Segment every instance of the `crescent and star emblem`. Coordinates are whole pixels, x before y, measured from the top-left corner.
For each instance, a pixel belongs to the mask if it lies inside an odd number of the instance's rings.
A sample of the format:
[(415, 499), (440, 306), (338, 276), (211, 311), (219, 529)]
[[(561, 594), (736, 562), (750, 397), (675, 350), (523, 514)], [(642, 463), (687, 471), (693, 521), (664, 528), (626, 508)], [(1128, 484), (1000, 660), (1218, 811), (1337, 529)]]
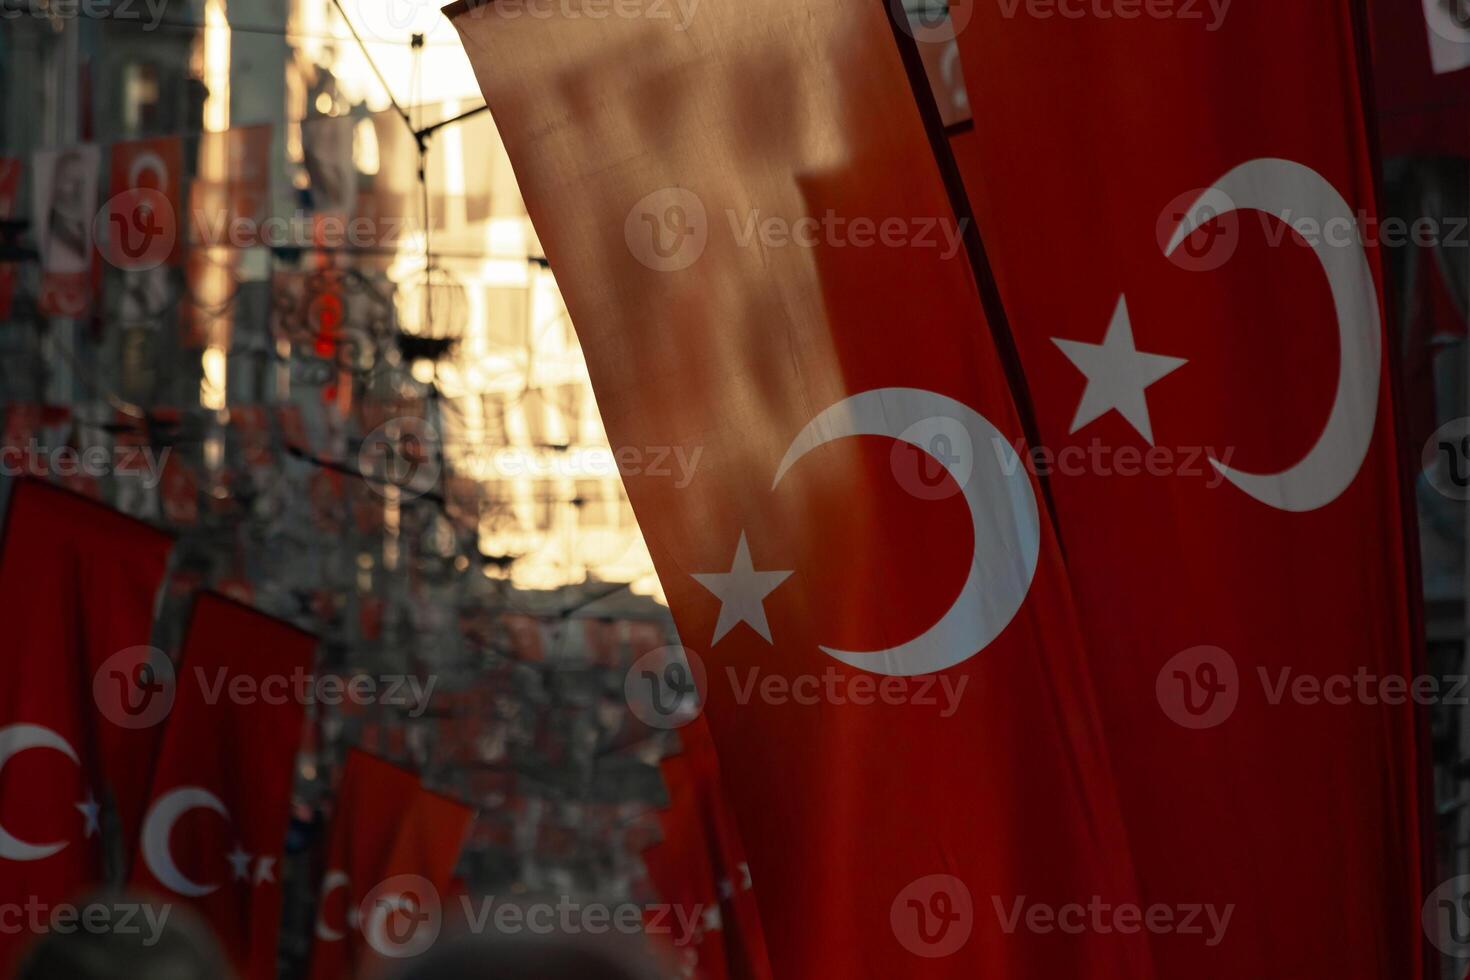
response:
[[(772, 491), (804, 456), (828, 442), (855, 436), (885, 436), (911, 445), (935, 459), (959, 485), (974, 525), (974, 545), (968, 575), (952, 605), (933, 625), (907, 643), (860, 653), (821, 646), (823, 653), (847, 665), (885, 676), (913, 676), (951, 669), (987, 648), (1020, 610), (1035, 576), (1040, 542), (1039, 514), (1029, 475), (1004, 436), (983, 416), (956, 400), (919, 388), (884, 388), (850, 396), (823, 411), (796, 436), (777, 468)], [(1264, 158), (1247, 162), (1224, 175), (1189, 207), (1164, 250), (1170, 256), (1198, 227), (1231, 210), (1254, 209), (1288, 223), (1295, 216), (1351, 228), (1350, 245), (1316, 242), (1313, 250), (1330, 287), (1338, 325), (1340, 348), (1336, 395), (1319, 438), (1295, 465), (1274, 473), (1251, 473), (1210, 460), (1235, 487), (1266, 506), (1296, 514), (1328, 506), (1352, 484), (1366, 457), (1375, 428), (1381, 376), (1382, 340), (1378, 296), (1353, 210), (1328, 180), (1311, 168), (1288, 160)], [(1054, 342), (1088, 379), (1070, 431), (1074, 432), (1111, 411), (1118, 411), (1151, 445), (1154, 440), (1145, 389), (1187, 363), (1183, 359), (1136, 350), (1126, 299), (1120, 299), (1101, 345), (1054, 337)], [(745, 533), (741, 532), (729, 572), (694, 573), (693, 578), (722, 601), (712, 646), (742, 622), (773, 643), (763, 603), (793, 572), (756, 570)], [(941, 458), (930, 449), (940, 435), (957, 452)], [(977, 453), (977, 447), (994, 447), (994, 453)], [(952, 439), (956, 425), (966, 438)]]
[[(78, 754), (68, 741), (52, 729), (40, 725), (21, 723), (0, 727), (0, 770), (13, 757), (24, 751), (46, 749), (62, 754), (74, 765), (80, 765)], [(70, 842), (65, 840), (38, 844), (22, 840), (0, 825), (0, 860), (23, 861), (41, 860), (62, 851)], [(84, 835), (89, 838), (99, 831), (99, 806), (90, 795), (86, 801), (74, 804), (85, 820)]]
[[(228, 820), (232, 819), (229, 810), (216, 794), (197, 786), (181, 786), (158, 797), (146, 813), (140, 836), (140, 853), (148, 870), (161, 885), (182, 896), (196, 898), (210, 895), (221, 887), (220, 883), (193, 881), (178, 868), (171, 850), (171, 839), (175, 824), (186, 813), (200, 809), (213, 812)], [(275, 857), (266, 855), (252, 855), (238, 842), (226, 858), (232, 869), (232, 878), (252, 886), (275, 882), (274, 871)]]

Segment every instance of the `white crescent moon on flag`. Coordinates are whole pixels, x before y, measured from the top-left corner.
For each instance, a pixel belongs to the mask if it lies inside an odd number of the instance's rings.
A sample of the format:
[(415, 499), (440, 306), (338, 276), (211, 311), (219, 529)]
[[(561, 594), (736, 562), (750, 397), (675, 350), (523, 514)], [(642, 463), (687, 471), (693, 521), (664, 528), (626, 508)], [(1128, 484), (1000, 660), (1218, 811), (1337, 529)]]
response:
[[(824, 653), (850, 666), (888, 676), (913, 676), (939, 672), (962, 663), (986, 648), (1014, 618), (1029, 592), (1038, 562), (1040, 536), (1038, 506), (1028, 473), (1012, 446), (986, 418), (958, 401), (927, 390), (907, 388), (883, 388), (851, 396), (823, 411), (797, 435), (780, 464), (772, 488), (809, 452), (834, 440), (856, 436), (885, 436), (908, 444), (935, 458), (956, 481), (968, 507), (975, 536), (969, 574), (954, 602), (938, 621), (916, 638), (896, 646), (869, 652), (851, 652), (822, 647)], [(955, 456), (943, 460), (933, 454), (937, 439), (944, 437)]]
[[(78, 754), (64, 738), (52, 729), (40, 725), (20, 723), (0, 728), (0, 769), (11, 758), (23, 751), (31, 749), (50, 749), (65, 755), (75, 764), (79, 764)], [(19, 861), (31, 861), (40, 860), (59, 852), (67, 846), (67, 841), (37, 844), (21, 840), (0, 826), (0, 859)]]
[[(1335, 400), (1318, 440), (1302, 459), (1287, 469), (1273, 473), (1249, 473), (1228, 466), (1211, 457), (1211, 464), (1238, 488), (1266, 505), (1286, 512), (1308, 512), (1330, 504), (1352, 484), (1366, 456), (1375, 429), (1381, 379), (1382, 339), (1378, 296), (1355, 214), (1338, 191), (1321, 174), (1302, 164), (1282, 159), (1264, 158), (1247, 162), (1227, 173), (1191, 206), (1166, 247), (1165, 254), (1170, 256), (1190, 234), (1213, 218), (1233, 210), (1252, 209), (1271, 215), (1288, 224), (1309, 219), (1322, 232), (1312, 246), (1329, 284), (1336, 313), (1340, 344), (1340, 362)], [(1340, 242), (1335, 229), (1342, 229), (1348, 240)]]
[(170, 848), (170, 837), (176, 820), (190, 810), (201, 808), (208, 809), (228, 819), (230, 814), (224, 804), (213, 794), (197, 786), (184, 786), (163, 794), (150, 808), (144, 821), (141, 833), (141, 853), (146, 866), (160, 884), (185, 897), (201, 897), (217, 890), (218, 884), (201, 884), (188, 879), (175, 865)]
[(344, 932), (330, 927), (325, 919), (325, 904), (329, 895), (336, 890), (347, 887), (351, 881), (346, 873), (337, 869), (331, 869), (323, 876), (318, 905), (319, 911), (315, 927), (315, 938), (329, 942), (338, 941), (344, 938)]

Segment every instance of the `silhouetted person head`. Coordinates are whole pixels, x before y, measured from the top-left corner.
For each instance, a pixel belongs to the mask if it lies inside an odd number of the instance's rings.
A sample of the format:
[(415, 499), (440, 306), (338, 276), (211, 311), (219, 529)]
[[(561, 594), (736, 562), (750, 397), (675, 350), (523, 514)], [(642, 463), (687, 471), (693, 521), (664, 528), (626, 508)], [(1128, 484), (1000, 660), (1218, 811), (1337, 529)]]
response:
[(228, 980), (234, 975), (209, 927), (191, 910), (175, 903), (154, 901), (134, 895), (112, 893), (92, 896), (70, 904), (77, 912), (66, 932), (57, 931), (48, 911), (34, 943), (20, 960), (15, 980)]
[(668, 973), (658, 970), (632, 937), (607, 935), (593, 936), (554, 936), (494, 937), (468, 936), (439, 942), (432, 950), (403, 964), (392, 980), (659, 980)]

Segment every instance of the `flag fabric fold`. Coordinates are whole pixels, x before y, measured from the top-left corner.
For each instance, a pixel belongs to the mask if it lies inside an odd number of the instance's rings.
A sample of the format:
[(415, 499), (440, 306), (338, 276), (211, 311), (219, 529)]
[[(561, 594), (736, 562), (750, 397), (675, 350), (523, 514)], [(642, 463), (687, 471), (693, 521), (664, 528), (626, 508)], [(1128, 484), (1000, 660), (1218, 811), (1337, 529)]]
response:
[(303, 729), (305, 704), (291, 693), (291, 679), (311, 669), (317, 639), (309, 634), (216, 593), (203, 593), (196, 598), (183, 643), (176, 697), (166, 728), (131, 871), (131, 884), (168, 900), (191, 902), (210, 923), (244, 978), (276, 977), (278, 936), (282, 913), (282, 866), (296, 756)]
[(1319, 4), (1236, 4), (1215, 24), (1177, 17), (1038, 19), (979, 3), (958, 39), (978, 137), (959, 160), (1037, 414), (1055, 513), (1077, 602), (1144, 903), (1213, 908), (1229, 923), (1217, 931), (1149, 930), (1161, 976), (1421, 977), (1424, 825), (1414, 701), (1403, 692), (1420, 674), (1415, 588), (1386, 323), (1362, 41), (1351, 2)]
[(924, 83), (920, 59), (906, 61), (883, 4), (708, 2), (679, 24), (650, 17), (593, 18), (574, 0), (564, 16), (532, 17), (511, 3), (450, 7), (581, 342), (611, 444), (701, 449), (701, 465), (686, 487), (647, 472), (624, 477), (687, 651), (649, 653), (635, 665), (629, 685), (649, 684), (649, 720), (679, 702), (672, 689), (704, 675), (707, 715), (747, 856), (774, 975), (784, 977), (1150, 976), (1142, 936), (1032, 928), (1047, 912), (1075, 903), (1133, 901), (1132, 877), (1065, 575), (1037, 481), (1022, 463), (1024, 430), (987, 328), (963, 236), (910, 85)]
[[(136, 829), (157, 741), (157, 728), (135, 725), (128, 709), (148, 710), (152, 691), (137, 687), (133, 667), (153, 661), (148, 648), (156, 599), (173, 543), (168, 535), (84, 497), (30, 478), (13, 482), (0, 555), (0, 623), (4, 624), (10, 673), (0, 697), (0, 901), (24, 906), (28, 901), (50, 907), (103, 880), (104, 837), (113, 825), (124, 835)], [(0, 959), (8, 963), (27, 937), (8, 931), (0, 935)]]

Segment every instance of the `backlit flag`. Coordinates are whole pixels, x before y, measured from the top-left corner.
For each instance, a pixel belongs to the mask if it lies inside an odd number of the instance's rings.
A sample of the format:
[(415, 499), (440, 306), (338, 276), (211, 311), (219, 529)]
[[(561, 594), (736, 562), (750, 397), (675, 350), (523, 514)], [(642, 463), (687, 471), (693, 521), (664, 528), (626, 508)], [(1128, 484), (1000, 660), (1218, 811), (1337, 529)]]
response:
[(362, 951), (370, 965), (358, 975), (379, 976), (395, 961), (415, 957), (433, 946), (446, 922), (466, 909), (445, 909), (445, 903), (458, 902), (463, 891), (453, 874), (474, 818), (474, 810), (462, 803), (420, 787), (413, 796), (382, 863), (383, 878), (372, 884), (358, 906), (359, 925), (366, 948)]
[(682, 754), (662, 759), (660, 769), (668, 796), (668, 805), (657, 814), (663, 839), (643, 852), (643, 861), (660, 900), (645, 908), (644, 921), (648, 933), (683, 976), (712, 980), (744, 977), (731, 968), (711, 845), (706, 835), (691, 760)]
[(1131, 902), (1130, 872), (1063, 570), (1037, 485), (1014, 450), (1023, 433), (983, 315), (961, 233), (909, 85), (924, 78), (917, 54), (906, 63), (883, 4), (706, 0), (692, 18), (602, 16), (572, 0), (551, 11), (516, 5), (451, 8), (581, 341), (611, 444), (702, 453), (687, 485), (651, 470), (624, 477), (689, 655), (651, 650), (628, 674), (644, 720), (677, 724), (689, 677), (708, 676), (708, 716), (748, 859), (774, 974), (779, 977), (1149, 977), (1141, 936), (1028, 929), (1028, 904), (1101, 896)]
[[(0, 622), (4, 629), (7, 681), (0, 689), (0, 902), (55, 904), (102, 880), (103, 832), (112, 811), (123, 828), (136, 826), (157, 741), (157, 729), (132, 724), (163, 707), (169, 692), (151, 681), (139, 687), (139, 675), (157, 663), (148, 647), (156, 598), (172, 545), (170, 536), (88, 499), (32, 479), (20, 479), (12, 488), (0, 556)], [(29, 937), (0, 930), (0, 974)]]
[[(676, 929), (664, 935), (673, 941), (676, 960), (698, 970), (701, 976), (727, 976), (741, 980), (771, 977), (749, 866), (720, 783), (718, 762), (705, 719), (701, 715), (679, 730), (683, 751), (659, 763), (670, 804), (657, 815), (664, 840), (645, 852), (645, 865), (664, 902), (684, 905), (684, 921), (698, 923), (689, 936)], [(647, 917), (655, 924), (679, 923), (679, 917), (664, 910)]]
[(303, 730), (304, 704), (290, 694), (290, 679), (311, 668), (316, 638), (216, 593), (203, 593), (196, 599), (183, 644), (176, 698), (166, 729), (132, 866), (131, 884), (169, 900), (190, 902), (206, 917), (244, 978), (276, 977), (277, 940), (282, 914), (282, 863), (296, 753)]
[[(978, 137), (966, 182), (1035, 404), (1057, 516), (1078, 601), (1145, 906), (1175, 910), (1170, 928), (1149, 928), (1161, 977), (1421, 977), (1421, 803), (1414, 709), (1405, 690), (1417, 667), (1398, 441), (1382, 309), (1376, 212), (1353, 3), (1237, 3), (1215, 16), (1172, 15), (1040, 17), (1027, 5), (980, 3), (959, 39)], [(1184, 930), (1184, 912), (1193, 907), (1202, 929)]]
[(318, 897), (309, 976), (312, 980), (331, 980), (353, 976), (364, 961), (360, 916), (358, 910), (365, 896), (385, 877), (384, 868), (405, 817), (420, 787), (418, 775), (356, 749), (349, 751), (333, 811), (331, 837)]

